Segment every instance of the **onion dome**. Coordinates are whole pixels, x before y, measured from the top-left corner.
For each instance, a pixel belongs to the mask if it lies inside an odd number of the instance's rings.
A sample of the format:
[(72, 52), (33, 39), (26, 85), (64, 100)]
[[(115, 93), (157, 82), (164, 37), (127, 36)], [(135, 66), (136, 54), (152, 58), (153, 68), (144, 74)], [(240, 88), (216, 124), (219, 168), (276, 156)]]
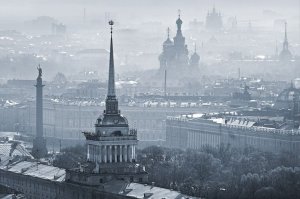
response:
[(170, 29), (168, 26), (167, 32), (168, 38), (167, 39), (163, 44), (163, 46), (169, 46), (173, 45), (173, 43), (170, 39), (169, 35), (170, 31)]
[(192, 56), (191, 57), (191, 62), (192, 62), (194, 63), (199, 62), (200, 58), (200, 56), (196, 53), (198, 52), (194, 52)]
[(198, 64), (200, 59), (200, 57), (197, 52), (196, 49), (196, 43), (195, 45), (195, 50), (193, 54), (190, 59), (190, 63), (193, 64)]

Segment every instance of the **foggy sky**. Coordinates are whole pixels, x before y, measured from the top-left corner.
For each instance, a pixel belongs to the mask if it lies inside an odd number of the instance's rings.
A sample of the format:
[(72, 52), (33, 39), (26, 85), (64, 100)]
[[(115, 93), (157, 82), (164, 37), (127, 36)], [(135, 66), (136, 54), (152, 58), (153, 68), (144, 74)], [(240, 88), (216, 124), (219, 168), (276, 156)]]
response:
[(213, 0), (130, 0), (60, 0), (0, 0), (1, 5), (0, 10), (1, 21), (8, 19), (29, 19), (36, 16), (43, 15), (48, 15), (63, 20), (70, 21), (80, 19), (83, 14), (83, 8), (87, 8), (87, 17), (94, 18), (100, 18), (104, 12), (111, 12), (122, 22), (135, 22), (141, 20), (157, 20), (168, 21), (174, 18), (177, 14), (177, 10), (181, 8), (183, 16), (187, 18), (204, 18), (208, 10), (212, 8), (214, 4), (217, 9), (221, 10), (224, 16), (238, 16), (242, 19), (257, 19), (263, 10), (272, 10), (280, 16), (295, 17), (299, 16), (299, 0)]

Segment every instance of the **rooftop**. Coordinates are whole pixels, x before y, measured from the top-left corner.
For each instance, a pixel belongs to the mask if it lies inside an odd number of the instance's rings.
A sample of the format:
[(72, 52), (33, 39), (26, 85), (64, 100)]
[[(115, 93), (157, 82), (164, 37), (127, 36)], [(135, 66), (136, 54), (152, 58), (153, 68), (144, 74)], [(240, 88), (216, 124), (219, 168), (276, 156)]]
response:
[[(123, 181), (111, 181), (104, 184), (103, 187), (106, 192), (119, 194), (128, 196), (134, 198), (142, 198), (140, 199), (148, 198), (183, 199), (188, 199), (186, 198), (192, 199), (197, 197), (190, 197), (173, 190), (157, 187), (145, 184), (134, 183), (130, 183)], [(0, 166), (0, 169), (29, 176), (43, 179), (58, 182), (65, 182), (66, 173), (65, 169), (60, 168), (39, 163), (34, 161), (21, 161), (17, 162), (7, 165), (9, 166)]]
[(65, 169), (60, 168), (42, 164), (38, 163), (40, 162), (28, 161), (19, 161), (21, 162), (17, 162), (7, 165), (9, 166), (0, 166), (0, 169), (16, 173), (18, 173), (29, 176), (33, 177), (42, 178), (42, 179), (54, 181), (61, 182), (65, 180), (65, 173), (66, 175)]
[(163, 198), (168, 199), (187, 199), (187, 198), (191, 199), (195, 199), (197, 197), (192, 197), (185, 195), (173, 190), (162, 188), (144, 184), (134, 183), (128, 183), (121, 181), (113, 181), (104, 185), (105, 190), (110, 191), (108, 192), (116, 193), (122, 195), (124, 195), (135, 198), (139, 198), (144, 199), (144, 198), (163, 199)]
[[(0, 142), (0, 156), (2, 157), (6, 156), (7, 157), (13, 157), (17, 156), (33, 158), (33, 157), (25, 148), (21, 143), (12, 141), (8, 141), (10, 142)], [(1, 160), (0, 162), (1, 164)]]
[(205, 121), (214, 124), (218, 124), (230, 128), (238, 128), (242, 130), (249, 129), (253, 130), (255, 132), (260, 132), (273, 133), (283, 135), (300, 135), (300, 129), (294, 127), (292, 121), (284, 121), (283, 117), (279, 117), (257, 116), (252, 116), (242, 115), (236, 112), (228, 112), (224, 113), (212, 113), (206, 114), (200, 113), (196, 113), (181, 115), (173, 117), (169, 115), (168, 120), (175, 120), (184, 122), (188, 122), (192, 123), (198, 127), (196, 128), (200, 128), (196, 123), (201, 123)]

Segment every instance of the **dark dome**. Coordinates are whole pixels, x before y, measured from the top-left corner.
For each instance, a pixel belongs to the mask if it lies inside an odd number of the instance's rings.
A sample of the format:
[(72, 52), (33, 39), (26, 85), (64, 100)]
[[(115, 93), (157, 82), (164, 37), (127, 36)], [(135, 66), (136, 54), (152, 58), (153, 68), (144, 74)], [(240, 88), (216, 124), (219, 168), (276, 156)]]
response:
[(181, 25), (183, 23), (181, 19), (179, 17), (176, 22), (177, 25)]
[(195, 63), (198, 62), (199, 62), (200, 58), (200, 56), (195, 52), (191, 57), (191, 62)]
[(169, 46), (173, 45), (173, 43), (168, 37), (167, 40), (162, 44), (165, 46)]
[(119, 115), (103, 115), (98, 118), (98, 124), (100, 123), (102, 125), (110, 125), (119, 126), (117, 125), (124, 126), (128, 126), (128, 121), (125, 116)]

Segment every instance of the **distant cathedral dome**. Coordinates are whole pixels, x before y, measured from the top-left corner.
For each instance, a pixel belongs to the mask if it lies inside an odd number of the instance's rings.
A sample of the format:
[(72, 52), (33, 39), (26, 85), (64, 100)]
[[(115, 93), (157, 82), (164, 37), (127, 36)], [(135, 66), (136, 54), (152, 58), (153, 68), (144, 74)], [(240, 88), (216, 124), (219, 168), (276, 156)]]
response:
[(191, 63), (198, 63), (200, 59), (200, 56), (196, 53), (198, 52), (194, 52), (194, 53), (191, 57)]
[(181, 26), (183, 22), (182, 21), (180, 18), (180, 17), (176, 20), (176, 24), (180, 26)]
[(176, 21), (177, 27), (176, 36), (172, 38), (174, 39), (172, 41), (170, 38), (170, 30), (168, 27), (167, 32), (167, 38), (163, 43), (163, 50), (161, 54), (160, 54), (158, 58), (160, 63), (160, 68), (159, 72), (163, 71), (168, 70), (168, 74), (176, 76), (178, 74), (182, 75), (183, 73), (186, 74), (195, 74), (191, 69), (191, 68), (195, 71), (198, 69), (199, 65), (200, 56), (196, 53), (196, 49), (195, 48), (195, 53), (190, 56), (192, 57), (189, 56), (189, 52), (187, 46), (185, 42), (185, 38), (182, 33), (181, 26), (183, 22), (180, 17), (180, 13), (177, 20)]
[(171, 38), (167, 38), (167, 40), (162, 44), (165, 46), (172, 46), (173, 44), (173, 42), (169, 39)]

